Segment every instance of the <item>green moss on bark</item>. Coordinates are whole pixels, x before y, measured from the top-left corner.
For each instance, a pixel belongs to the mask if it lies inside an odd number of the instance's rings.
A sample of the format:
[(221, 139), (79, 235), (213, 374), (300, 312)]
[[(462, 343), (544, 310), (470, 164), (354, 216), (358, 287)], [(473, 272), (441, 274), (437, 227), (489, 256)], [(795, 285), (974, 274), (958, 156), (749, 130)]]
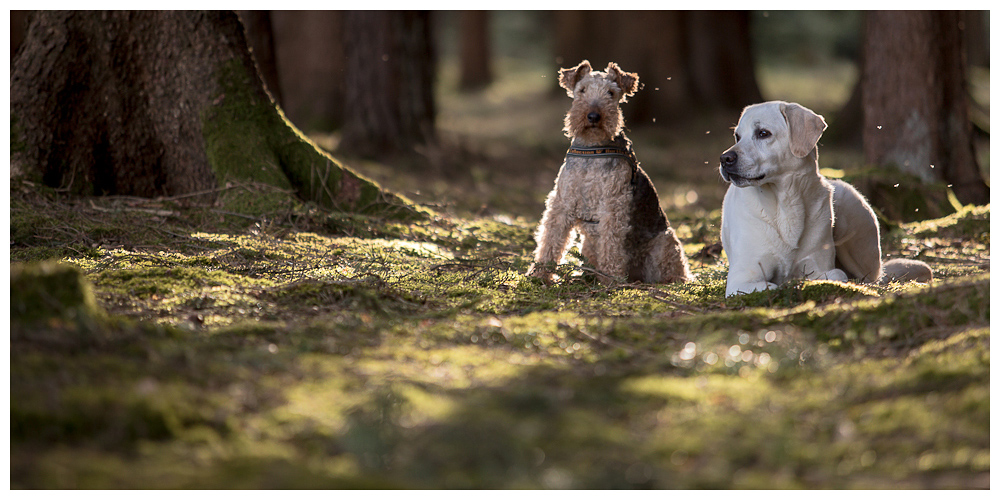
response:
[(354, 172), (320, 149), (287, 120), (283, 113), (262, 90), (254, 86), (250, 76), (237, 60), (220, 68), (217, 75), (219, 94), (201, 115), (206, 152), (221, 187), (231, 180), (264, 182), (280, 187), (294, 189), (301, 198), (337, 210), (383, 216), (407, 218), (419, 217), (429, 212), (417, 208), (408, 200), (383, 189), (373, 181)]

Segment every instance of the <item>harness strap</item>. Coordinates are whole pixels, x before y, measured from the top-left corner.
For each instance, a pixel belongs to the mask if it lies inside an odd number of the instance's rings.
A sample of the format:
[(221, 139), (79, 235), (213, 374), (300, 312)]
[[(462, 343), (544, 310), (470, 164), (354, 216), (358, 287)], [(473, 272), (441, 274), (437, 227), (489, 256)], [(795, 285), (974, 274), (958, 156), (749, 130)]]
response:
[(591, 158), (600, 157), (617, 157), (625, 159), (629, 164), (631, 168), (631, 183), (634, 184), (639, 163), (629, 140), (621, 136), (615, 138), (615, 142), (625, 142), (626, 147), (620, 147), (615, 145), (585, 148), (574, 148), (572, 147), (567, 150), (566, 156), (583, 157)]

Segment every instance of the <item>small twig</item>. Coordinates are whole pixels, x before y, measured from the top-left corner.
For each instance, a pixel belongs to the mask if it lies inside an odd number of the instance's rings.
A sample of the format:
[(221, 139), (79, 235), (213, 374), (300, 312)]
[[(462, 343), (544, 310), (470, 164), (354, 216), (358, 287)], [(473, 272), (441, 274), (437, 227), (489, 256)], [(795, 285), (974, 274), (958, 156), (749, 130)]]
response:
[(210, 209), (210, 211), (216, 213), (224, 215), (228, 215), (238, 217), (240, 217), (255, 221), (259, 219), (259, 217), (252, 216), (233, 212), (215, 209)]
[(609, 339), (604, 338), (604, 336), (595, 336), (587, 332), (580, 328), (575, 328), (570, 331), (578, 333), (591, 340), (607, 347), (616, 348), (624, 350), (627, 354), (631, 355), (635, 353), (635, 351), (625, 344), (620, 343)]
[(223, 187), (201, 191), (182, 194), (169, 197), (159, 197), (148, 200), (152, 202), (173, 201), (186, 198), (225, 191), (236, 187), (239, 185), (230, 183)]
[(98, 206), (94, 204), (93, 200), (88, 200), (91, 208), (92, 208), (98, 211), (109, 213), (115, 213), (123, 211), (127, 211), (147, 213), (160, 216), (173, 216), (177, 215), (177, 212), (166, 210), (123, 207), (111, 209)]
[(597, 269), (585, 266), (579, 266), (578, 269), (612, 280), (616, 283), (613, 286), (609, 285), (608, 287), (609, 289), (613, 287), (625, 283), (620, 278), (612, 275), (607, 274), (598, 270)]
[(666, 299), (659, 295), (658, 294), (663, 292), (657, 289), (656, 289), (650, 289), (650, 297), (656, 300), (675, 307), (676, 309), (680, 309), (683, 313), (692, 315), (697, 312), (704, 312), (704, 309), (694, 307), (675, 301)]

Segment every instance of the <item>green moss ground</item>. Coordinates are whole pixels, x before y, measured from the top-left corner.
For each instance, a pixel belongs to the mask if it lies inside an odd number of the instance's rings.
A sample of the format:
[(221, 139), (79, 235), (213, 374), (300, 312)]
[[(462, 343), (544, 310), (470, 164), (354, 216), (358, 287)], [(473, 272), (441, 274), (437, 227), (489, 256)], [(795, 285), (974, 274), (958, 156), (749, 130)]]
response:
[[(14, 488), (796, 488), (979, 487), (989, 486), (989, 253), (988, 208), (965, 210), (943, 219), (900, 225), (887, 240), (887, 251), (924, 259), (940, 277), (933, 285), (879, 286), (803, 282), (738, 298), (724, 298), (725, 260), (696, 256), (706, 243), (690, 243), (686, 249), (700, 279), (688, 285), (601, 285), (571, 262), (562, 269), (563, 283), (549, 288), (523, 275), (531, 257), (533, 221), (502, 216), (466, 219), (446, 217), (410, 224), (328, 213), (289, 198), (266, 209), (222, 207), (213, 212), (161, 202), (109, 199), (65, 201), (26, 186), (12, 191), (12, 303), (34, 303), (15, 276), (41, 275), (90, 282), (64, 300), (86, 302), (78, 314), (13, 316), (11, 339), (11, 481)], [(60, 272), (47, 272), (32, 261), (58, 259)], [(694, 216), (678, 230), (692, 236), (698, 223)]]
[[(723, 185), (712, 162), (727, 146), (735, 117), (634, 129), (630, 134), (699, 279), (686, 285), (604, 285), (582, 272), (574, 250), (555, 287), (524, 277), (534, 248), (533, 233), (565, 147), (561, 119), (568, 101), (524, 73), (552, 75), (551, 68), (521, 70), (500, 58), (503, 79), (481, 95), (442, 93), (440, 161), (404, 166), (350, 161), (385, 187), (435, 208), (414, 222), (335, 212), (296, 198), (288, 188), (229, 178), (213, 206), (189, 206), (184, 199), (71, 198), (26, 182), (11, 182), (10, 477), (17, 488), (989, 488), (990, 207), (966, 207), (940, 219), (885, 225), (882, 250), (889, 257), (916, 258), (933, 266), (935, 283), (886, 286), (808, 282), (725, 299), (726, 259), (717, 248)], [(856, 152), (824, 147), (823, 167), (862, 172)], [(441, 86), (453, 86), (458, 73), (446, 65)]]

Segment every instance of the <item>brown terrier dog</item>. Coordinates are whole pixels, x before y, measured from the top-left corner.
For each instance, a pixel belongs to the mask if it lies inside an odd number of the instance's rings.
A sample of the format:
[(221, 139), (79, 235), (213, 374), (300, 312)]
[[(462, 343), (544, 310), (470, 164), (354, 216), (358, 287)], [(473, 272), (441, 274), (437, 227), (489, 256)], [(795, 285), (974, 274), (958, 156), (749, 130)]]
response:
[(555, 186), (546, 199), (546, 208), (536, 233), (537, 247), (533, 264), (528, 274), (552, 283), (554, 266), (562, 259), (573, 229), (583, 236), (582, 256), (597, 270), (602, 283), (609, 284), (617, 278), (656, 284), (692, 280), (683, 249), (660, 206), (656, 191), (645, 172), (639, 166), (629, 140), (623, 132), (624, 122), (619, 105), (638, 90), (638, 74), (623, 72), (616, 63), (609, 63), (604, 72), (593, 71), (588, 60), (573, 68), (560, 70), (559, 83), (574, 100), (565, 120), (564, 132), (571, 140), (571, 146), (555, 182)]

